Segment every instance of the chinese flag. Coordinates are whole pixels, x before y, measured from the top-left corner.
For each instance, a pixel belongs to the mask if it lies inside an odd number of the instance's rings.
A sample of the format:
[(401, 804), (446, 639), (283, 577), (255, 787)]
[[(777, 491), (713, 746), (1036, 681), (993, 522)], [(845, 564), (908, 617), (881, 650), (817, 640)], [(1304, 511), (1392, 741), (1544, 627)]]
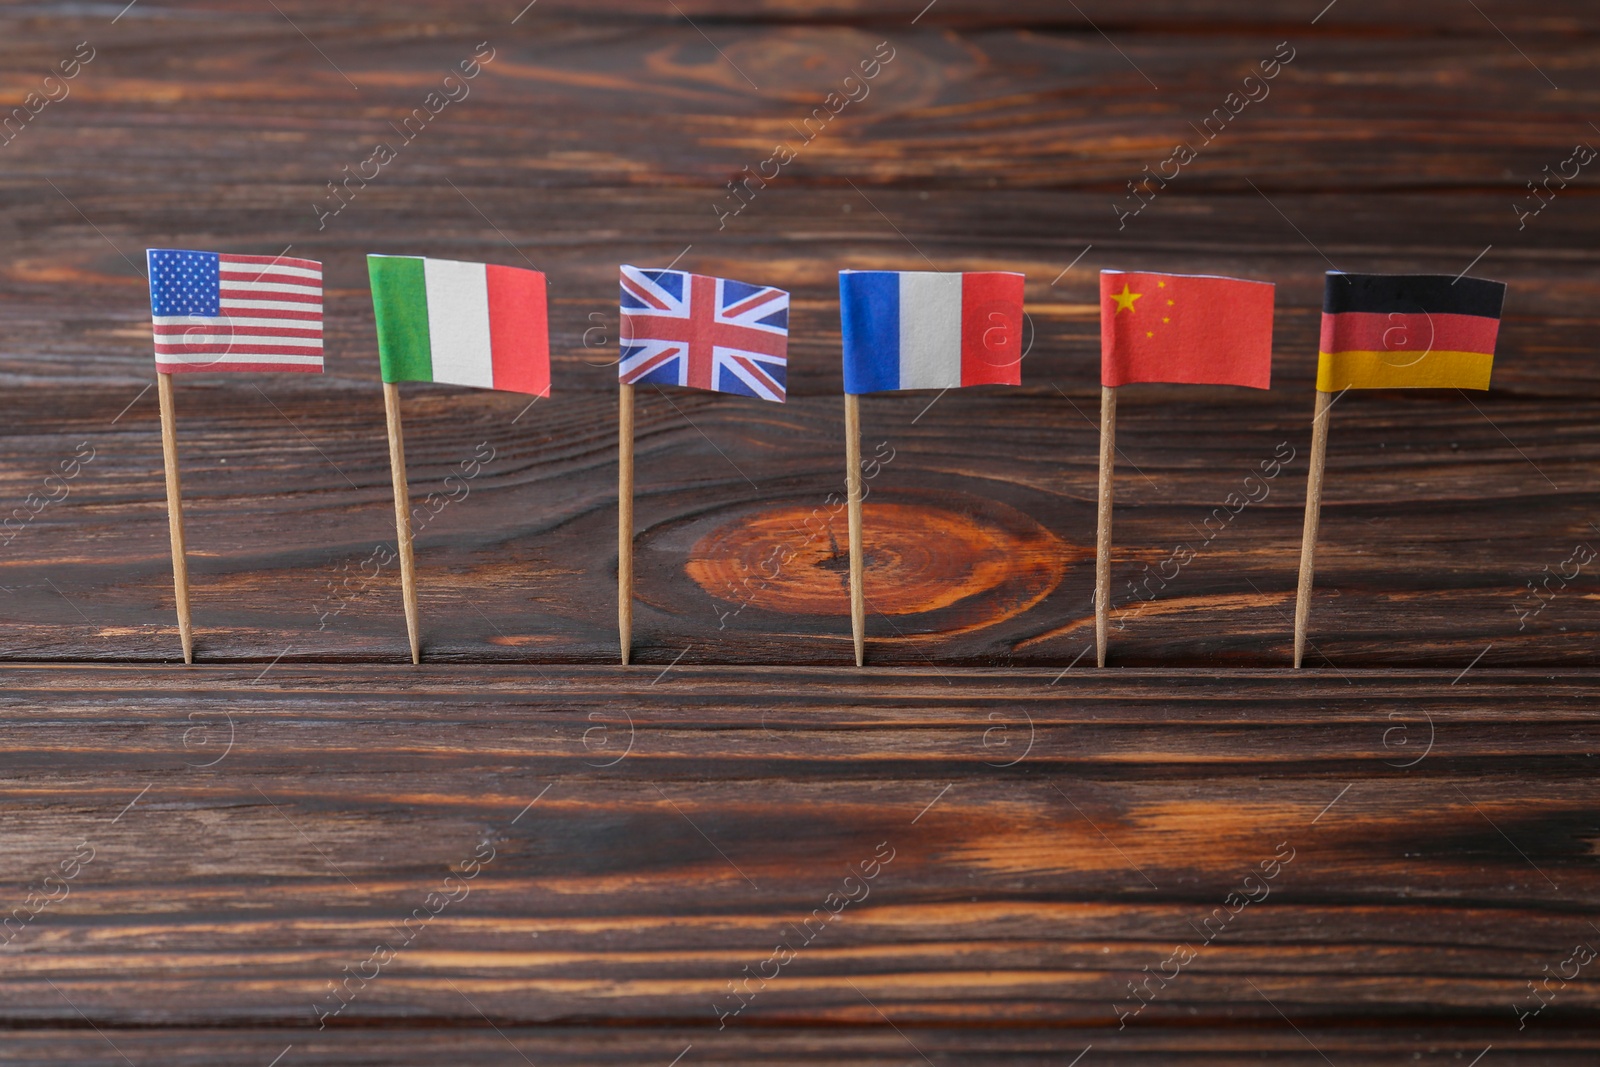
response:
[(1275, 288), (1271, 283), (1221, 277), (1137, 272), (1101, 271), (1100, 298), (1102, 328), (1102, 385), (1112, 387), (1141, 382), (1237, 385), (1263, 389), (1270, 388), (1272, 330)]

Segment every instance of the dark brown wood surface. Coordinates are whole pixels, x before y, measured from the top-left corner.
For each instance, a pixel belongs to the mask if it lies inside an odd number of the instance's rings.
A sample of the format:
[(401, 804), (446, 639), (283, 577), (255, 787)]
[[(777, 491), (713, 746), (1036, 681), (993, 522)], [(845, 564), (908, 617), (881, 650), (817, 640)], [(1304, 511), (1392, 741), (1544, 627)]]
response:
[[(1596, 774), (1600, 618), (1600, 544), (1599, 219), (1593, 163), (1535, 214), (1528, 186), (1600, 137), (1600, 25), (1589, 2), (1069, 3), (542, 0), (530, 5), (136, 2), (0, 7), (0, 356), (0, 739), (0, 1064), (725, 1063), (1593, 1063), (1600, 992), (1576, 945), (1600, 945)], [(403, 252), (535, 266), (549, 274), (555, 381), (549, 401), (423, 385), (404, 388), (410, 482), (429, 518), (417, 537), (425, 666), (407, 659), (364, 253)], [(1029, 318), (1023, 387), (866, 399), (868, 670), (849, 667), (837, 269), (1024, 270)], [(327, 376), (185, 376), (177, 393), (199, 666), (178, 668), (142, 250), (162, 245), (320, 257), (328, 271)], [(1510, 285), (1491, 393), (1350, 393), (1334, 408), (1308, 672), (1288, 672), (1323, 271), (1472, 271)], [(615, 663), (615, 265), (673, 263), (794, 291), (789, 404), (645, 389), (638, 408), (635, 669)], [(1274, 390), (1132, 387), (1121, 393), (1111, 672), (1089, 670), (1098, 382), (1097, 271), (1106, 268), (1235, 274), (1278, 283)], [(1129, 192), (1267, 59), (1293, 53), (1276, 78), (1135, 216)], [(733, 1017), (730, 991), (883, 844), (895, 857)], [(319, 1030), (318, 1005), (482, 846), (495, 857)], [(494, 58), (407, 143), (394, 129), (485, 46)], [(862, 60), (893, 56), (809, 143), (798, 130)], [(62, 100), (13, 116), (83, 41), (93, 50)], [(381, 141), (397, 153), (336, 215), (331, 189)], [(782, 144), (797, 157), (739, 205), (728, 188)]]

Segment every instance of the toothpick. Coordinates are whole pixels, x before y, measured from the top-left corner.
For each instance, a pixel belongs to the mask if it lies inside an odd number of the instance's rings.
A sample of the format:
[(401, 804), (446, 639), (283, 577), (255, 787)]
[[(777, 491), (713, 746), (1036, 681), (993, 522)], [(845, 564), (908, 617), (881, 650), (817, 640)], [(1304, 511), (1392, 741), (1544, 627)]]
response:
[(865, 606), (863, 580), (862, 511), (862, 484), (860, 454), (860, 428), (859, 397), (855, 394), (845, 394), (845, 428), (846, 432), (850, 598), (853, 638), (856, 664), (859, 668), (864, 665), (864, 636)]
[(1098, 494), (1095, 602), (1095, 627), (1097, 666), (1103, 668), (1106, 664), (1110, 583), (1110, 557), (1112, 538), (1113, 490), (1116, 425), (1116, 393), (1113, 387), (1102, 386)]
[(158, 372), (157, 377), (166, 492), (169, 517), (169, 531), (173, 568), (176, 605), (184, 662), (193, 664), (193, 645), (179, 466), (176, 440), (173, 387), (170, 373)]
[(395, 383), (385, 382), (383, 386), (391, 468), (393, 482), (398, 544), (401, 567), (403, 600), (412, 660), (413, 664), (420, 664), (419, 628), (411, 521), (398, 388)]
[(1318, 390), (1316, 394), (1311, 452), (1295, 618), (1294, 653), (1294, 668), (1301, 668), (1308, 626), (1313, 583), (1314, 561), (1318, 530), (1329, 421), (1329, 411), (1334, 394)]
[(633, 609), (634, 449), (634, 385), (625, 383), (620, 385), (619, 412), (618, 584), (618, 613), (621, 659), (622, 665), (629, 665), (631, 657), (631, 629)]

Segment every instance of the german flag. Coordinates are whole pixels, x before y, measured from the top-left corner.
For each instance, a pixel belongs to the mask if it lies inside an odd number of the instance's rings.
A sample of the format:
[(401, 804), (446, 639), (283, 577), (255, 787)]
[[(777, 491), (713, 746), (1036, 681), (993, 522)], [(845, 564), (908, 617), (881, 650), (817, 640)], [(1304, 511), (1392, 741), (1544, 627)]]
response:
[(1487, 390), (1506, 287), (1503, 283), (1474, 278), (1439, 275), (1374, 275), (1327, 272), (1317, 382), (1317, 390), (1336, 393), (1348, 388), (1453, 388)]

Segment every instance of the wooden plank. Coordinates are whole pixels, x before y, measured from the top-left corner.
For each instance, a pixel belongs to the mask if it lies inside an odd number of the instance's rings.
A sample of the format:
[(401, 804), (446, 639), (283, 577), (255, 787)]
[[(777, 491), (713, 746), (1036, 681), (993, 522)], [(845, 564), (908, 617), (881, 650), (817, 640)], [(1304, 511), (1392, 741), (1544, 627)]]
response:
[[(242, 185), (262, 192), (226, 201), (234, 210), (290, 202), (300, 227), (318, 233), (317, 201), (339, 208), (326, 183), (353, 182), (342, 194), (352, 203), (323, 226), (341, 230), (380, 187), (515, 181), (517, 188), (691, 187), (705, 195), (704, 215), (748, 169), (757, 176), (742, 196), (788, 185), (1091, 189), (1119, 199), (1186, 141), (1199, 158), (1164, 171), (1176, 187), (1249, 192), (1246, 178), (1265, 188), (1372, 192), (1494, 189), (1504, 204), (1530, 195), (1524, 183), (1558, 171), (1576, 143), (1596, 139), (1582, 96), (1599, 47), (1590, 36), (1561, 30), (1514, 47), (1469, 8), (1440, 36), (1329, 33), (1280, 25), (1196, 36), (1161, 32), (1124, 34), (1120, 45), (1091, 30), (718, 23), (714, 46), (696, 25), (674, 19), (605, 25), (564, 19), (538, 25), (402, 26), (376, 48), (367, 24), (342, 16), (301, 26), (328, 59), (271, 8), (252, 19), (135, 22), (81, 30), (96, 51), (61, 103), (47, 105), (7, 146), (7, 184), (32, 202), (50, 191), (45, 176), (75, 200), (99, 159), (116, 158), (120, 187), (173, 193), (174, 159), (214, 189)], [(52, 66), (71, 55), (78, 38), (65, 30), (11, 48), (8, 91), (23, 97)], [(445, 86), (444, 76), (479, 53), (480, 75)], [(782, 142), (795, 156), (762, 168)], [(366, 164), (380, 140), (395, 158)], [(228, 54), (228, 77), (220, 80), (212, 58)], [(192, 223), (193, 197), (184, 196), (178, 217)], [(408, 132), (405, 118), (435, 95)], [(862, 62), (877, 74), (862, 84)]]
[[(1128, 33), (1192, 34), (1212, 37), (1244, 30), (1283, 27), (1312, 28), (1311, 32), (1417, 35), (1426, 30), (1446, 30), (1458, 35), (1497, 36), (1493, 27), (1500, 24), (1517, 36), (1559, 36), (1588, 28), (1591, 11), (1579, 0), (1557, 0), (1533, 10), (1496, 0), (1479, 4), (1485, 14), (1467, 20), (1450, 0), (1422, 0), (1400, 7), (1377, 0), (1340, 0), (1334, 5), (1310, 3), (1268, 12), (1237, 0), (1154, 0), (1131, 8), (1111, 0), (1078, 0), (1076, 8), (1029, 0), (998, 7), (975, 0), (937, 0), (935, 4), (904, 3), (889, 7), (864, 0), (822, 0), (799, 7), (788, 0), (761, 0), (740, 4), (727, 0), (689, 0), (679, 3), (680, 14), (645, 0), (539, 0), (536, 21), (513, 3), (506, 8), (464, 9), (445, 0), (417, 0), (379, 5), (362, 0), (332, 9), (301, 0), (286, 0), (278, 6), (298, 24), (350, 32), (381, 20), (406, 30), (500, 27), (513, 24), (524, 29), (584, 18), (606, 25), (682, 23), (685, 17), (719, 27), (744, 23), (790, 25), (813, 23), (880, 26), (912, 24), (938, 26), (1017, 26), (1050, 27), (1094, 34), (1094, 27)], [(163, 24), (196, 25), (220, 31), (233, 24), (268, 27), (273, 21), (252, 8), (220, 14), (215, 4), (196, 0), (178, 0), (119, 18), (130, 29)], [(21, 3), (8, 6), (3, 19), (36, 34), (41, 28), (105, 26), (121, 9), (64, 9)]]
[(116, 1048), (137, 1063), (208, 1064), (226, 1061), (267, 1064), (290, 1048), (282, 1063), (430, 1065), (452, 1060), (496, 1067), (524, 1067), (529, 1059), (538, 1064), (667, 1064), (688, 1049), (681, 1062), (926, 1067), (927, 1060), (1038, 1065), (1066, 1063), (1092, 1045), (1083, 1062), (1133, 1063), (1176, 1056), (1199, 1067), (1218, 1067), (1250, 1060), (1323, 1067), (1328, 1060), (1398, 1067), (1432, 1055), (1469, 1062), (1491, 1044), (1496, 1062), (1564, 1067), (1592, 1064), (1593, 1031), (1552, 1029), (1534, 1037), (1487, 1028), (1373, 1024), (1363, 1031), (1337, 1030), (1309, 1024), (1272, 1030), (1240, 1027), (1220, 1031), (1128, 1034), (1096, 1029), (1027, 1029), (1007, 1026), (960, 1029), (890, 1025), (878, 1025), (831, 1029), (770, 1026), (744, 1033), (652, 1026), (613, 1028), (496, 1026), (498, 1030), (456, 1028), (433, 1030), (395, 1025), (314, 1034), (270, 1029), (102, 1029), (104, 1037), (84, 1028), (8, 1031), (3, 1063), (127, 1067)]
[[(66, 1025), (76, 1016), (61, 994), (98, 1025), (316, 1025), (315, 1001), (482, 845), (486, 857), (464, 894), (421, 923), (375, 979), (357, 986), (332, 1025), (378, 1025), (403, 1017), (476, 1022), (476, 1008), (507, 1026), (611, 1018), (669, 1020), (716, 1034), (718, 995), (835, 891), (853, 896), (728, 1026), (881, 1025), (868, 999), (903, 1024), (992, 1021), (1113, 1029), (1128, 985), (1187, 943), (1197, 957), (1147, 1004), (1136, 1027), (1276, 1028), (1280, 1011), (1328, 1027), (1371, 1015), (1440, 1027), (1498, 1016), (1510, 1037), (1526, 982), (1592, 934), (1582, 917), (1596, 890), (1593, 764), (1600, 736), (1591, 672), (1377, 673), (1349, 683), (1330, 673), (1134, 672), (1061, 678), (1047, 672), (876, 673), (850, 683), (831, 671), (426, 668), (376, 676), (368, 668), (279, 665), (273, 668), (10, 668), (3, 673), (6, 768), (0, 783), (0, 850), (9, 868), (38, 879), (84, 841), (94, 849), (65, 896), (16, 933), (0, 1000), (9, 1026)], [(1566, 985), (1538, 1022), (1558, 1028), (1594, 1011), (1596, 994), (1582, 982)], [(1203, 929), (1233, 892), (1265, 895)], [(1515, 735), (1497, 726), (1508, 704), (1525, 710)], [(884, 858), (862, 890), (860, 865)]]
[[(1486, 665), (1593, 664), (1600, 600), (1572, 552), (1597, 540), (1584, 487), (1597, 452), (1593, 403), (1569, 403), (1558, 419), (1541, 400), (1358, 397), (1336, 410), (1309, 662), (1345, 670), (1380, 665), (1465, 666), (1487, 648)], [(1070, 664), (1090, 640), (1096, 425), (1084, 399), (960, 394), (926, 410), (932, 397), (870, 398), (863, 454), (880, 460), (867, 500), (869, 625), (877, 665)], [(221, 381), (187, 386), (181, 432), (199, 658), (402, 661), (405, 651), (380, 405), (372, 385), (332, 381), (301, 389)], [(837, 399), (799, 398), (782, 408), (648, 390), (640, 397), (636, 645), (641, 663), (849, 663)], [(602, 393), (526, 407), (519, 398), (417, 388), (408, 402), (408, 449), (416, 497), (425, 654), (434, 660), (611, 661), (614, 656), (614, 404)], [(1114, 665), (1286, 664), (1308, 428), (1298, 404), (1240, 409), (1235, 397), (1173, 404), (1128, 392), (1113, 587)], [(38, 410), (5, 444), (6, 496), (59, 493), (41, 481), (86, 442), (93, 451), (68, 493), (18, 530), (0, 570), (6, 628), (0, 647), (10, 659), (169, 659), (176, 651), (154, 405), (133, 388), (80, 390), (52, 427)]]

